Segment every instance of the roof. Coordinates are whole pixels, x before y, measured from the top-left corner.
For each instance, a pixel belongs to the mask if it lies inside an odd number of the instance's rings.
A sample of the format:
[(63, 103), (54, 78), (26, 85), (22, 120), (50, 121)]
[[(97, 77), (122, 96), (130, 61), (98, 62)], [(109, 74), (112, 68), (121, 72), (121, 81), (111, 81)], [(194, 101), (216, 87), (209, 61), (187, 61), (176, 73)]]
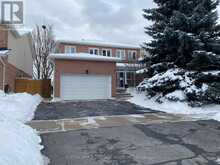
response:
[(50, 54), (49, 58), (52, 59), (57, 59), (72, 60), (77, 60), (92, 61), (102, 61), (117, 62), (122, 60), (120, 58), (112, 57), (108, 57), (96, 55), (92, 55), (87, 53), (78, 53), (68, 54), (64, 53), (66, 54)]
[(128, 63), (117, 63), (117, 67), (125, 68), (128, 67), (139, 67), (141, 65), (134, 63), (136, 64)]
[(0, 25), (0, 26), (5, 28), (11, 32), (14, 37), (19, 38), (25, 36), (25, 35), (30, 36), (31, 34), (31, 30), (26, 28), (22, 28), (22, 29), (18, 27), (18, 28), (14, 25), (5, 25), (4, 24)]
[(85, 40), (78, 41), (68, 40), (67, 40), (57, 40), (58, 43), (65, 43), (83, 45), (98, 46), (106, 47), (117, 48), (121, 48), (136, 49), (140, 49), (142, 48), (138, 45), (126, 44), (121, 43), (117, 43), (102, 41)]
[(5, 49), (0, 49), (0, 57), (4, 57), (8, 55), (10, 51), (11, 50)]

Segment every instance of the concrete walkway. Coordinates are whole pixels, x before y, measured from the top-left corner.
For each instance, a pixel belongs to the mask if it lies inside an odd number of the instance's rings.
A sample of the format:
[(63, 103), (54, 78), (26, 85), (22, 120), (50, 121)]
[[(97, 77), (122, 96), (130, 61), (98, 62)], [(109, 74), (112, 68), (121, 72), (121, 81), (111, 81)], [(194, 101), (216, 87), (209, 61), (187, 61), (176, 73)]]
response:
[(113, 127), (126, 126), (140, 124), (149, 125), (147, 124), (168, 123), (166, 122), (172, 123), (184, 121), (192, 121), (192, 119), (185, 116), (172, 115), (163, 113), (158, 113), (152, 114), (146, 113), (148, 114), (123, 115), (119, 116), (101, 116), (93, 117), (75, 118), (71, 119), (49, 120), (35, 120), (27, 124), (31, 126), (31, 127), (35, 129), (41, 134), (56, 132), (63, 132), (77, 130), (85, 129), (100, 128)]

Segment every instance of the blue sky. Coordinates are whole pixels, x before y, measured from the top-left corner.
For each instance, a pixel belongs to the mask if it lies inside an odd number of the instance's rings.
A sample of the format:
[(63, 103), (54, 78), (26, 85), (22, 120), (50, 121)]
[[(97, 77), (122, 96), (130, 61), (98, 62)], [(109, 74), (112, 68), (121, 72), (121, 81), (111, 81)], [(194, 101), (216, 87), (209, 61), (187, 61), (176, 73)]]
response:
[(144, 32), (144, 26), (149, 24), (142, 16), (142, 8), (149, 8), (154, 7), (153, 0), (25, 0), (25, 26), (32, 27), (36, 24), (52, 24), (54, 28), (55, 33), (58, 38), (67, 39), (78, 40), (82, 39), (99, 40), (127, 43), (139, 44), (150, 39)]

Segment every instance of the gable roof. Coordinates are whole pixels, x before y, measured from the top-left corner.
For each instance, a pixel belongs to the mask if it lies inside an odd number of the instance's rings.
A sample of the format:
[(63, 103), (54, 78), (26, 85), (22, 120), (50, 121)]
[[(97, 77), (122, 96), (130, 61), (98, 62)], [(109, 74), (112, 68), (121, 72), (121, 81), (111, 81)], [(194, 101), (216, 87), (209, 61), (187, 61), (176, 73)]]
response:
[(3, 57), (8, 56), (8, 55), (10, 51), (9, 49), (1, 48), (0, 49), (0, 57)]

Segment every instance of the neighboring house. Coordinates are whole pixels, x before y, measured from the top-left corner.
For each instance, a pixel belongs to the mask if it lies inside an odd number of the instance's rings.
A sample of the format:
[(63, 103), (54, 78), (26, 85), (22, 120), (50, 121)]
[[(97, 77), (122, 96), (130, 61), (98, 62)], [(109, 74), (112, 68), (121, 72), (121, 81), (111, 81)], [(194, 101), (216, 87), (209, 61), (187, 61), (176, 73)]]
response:
[(116, 57), (121, 59), (121, 60), (118, 64), (117, 62), (116, 75), (116, 82), (117, 88), (125, 88), (126, 86), (131, 87), (135, 87), (138, 83), (136, 79), (136, 71), (140, 69), (141, 66), (139, 65), (138, 60), (140, 58), (141, 54), (141, 48), (142, 47), (133, 45), (125, 44), (112, 43), (99, 41), (88, 41), (86, 40), (78, 41), (58, 40), (57, 44), (57, 48), (56, 52), (59, 53), (88, 53), (90, 54), (103, 56), (110, 57)]
[(15, 89), (15, 82), (16, 78), (21, 78), (25, 77), (32, 78), (33, 66), (32, 54), (31, 35), (32, 34), (28, 33), (21, 35), (15, 28), (2, 25), (0, 25), (0, 55), (1, 53), (0, 60), (0, 89), (4, 89), (8, 91), (14, 91)]

